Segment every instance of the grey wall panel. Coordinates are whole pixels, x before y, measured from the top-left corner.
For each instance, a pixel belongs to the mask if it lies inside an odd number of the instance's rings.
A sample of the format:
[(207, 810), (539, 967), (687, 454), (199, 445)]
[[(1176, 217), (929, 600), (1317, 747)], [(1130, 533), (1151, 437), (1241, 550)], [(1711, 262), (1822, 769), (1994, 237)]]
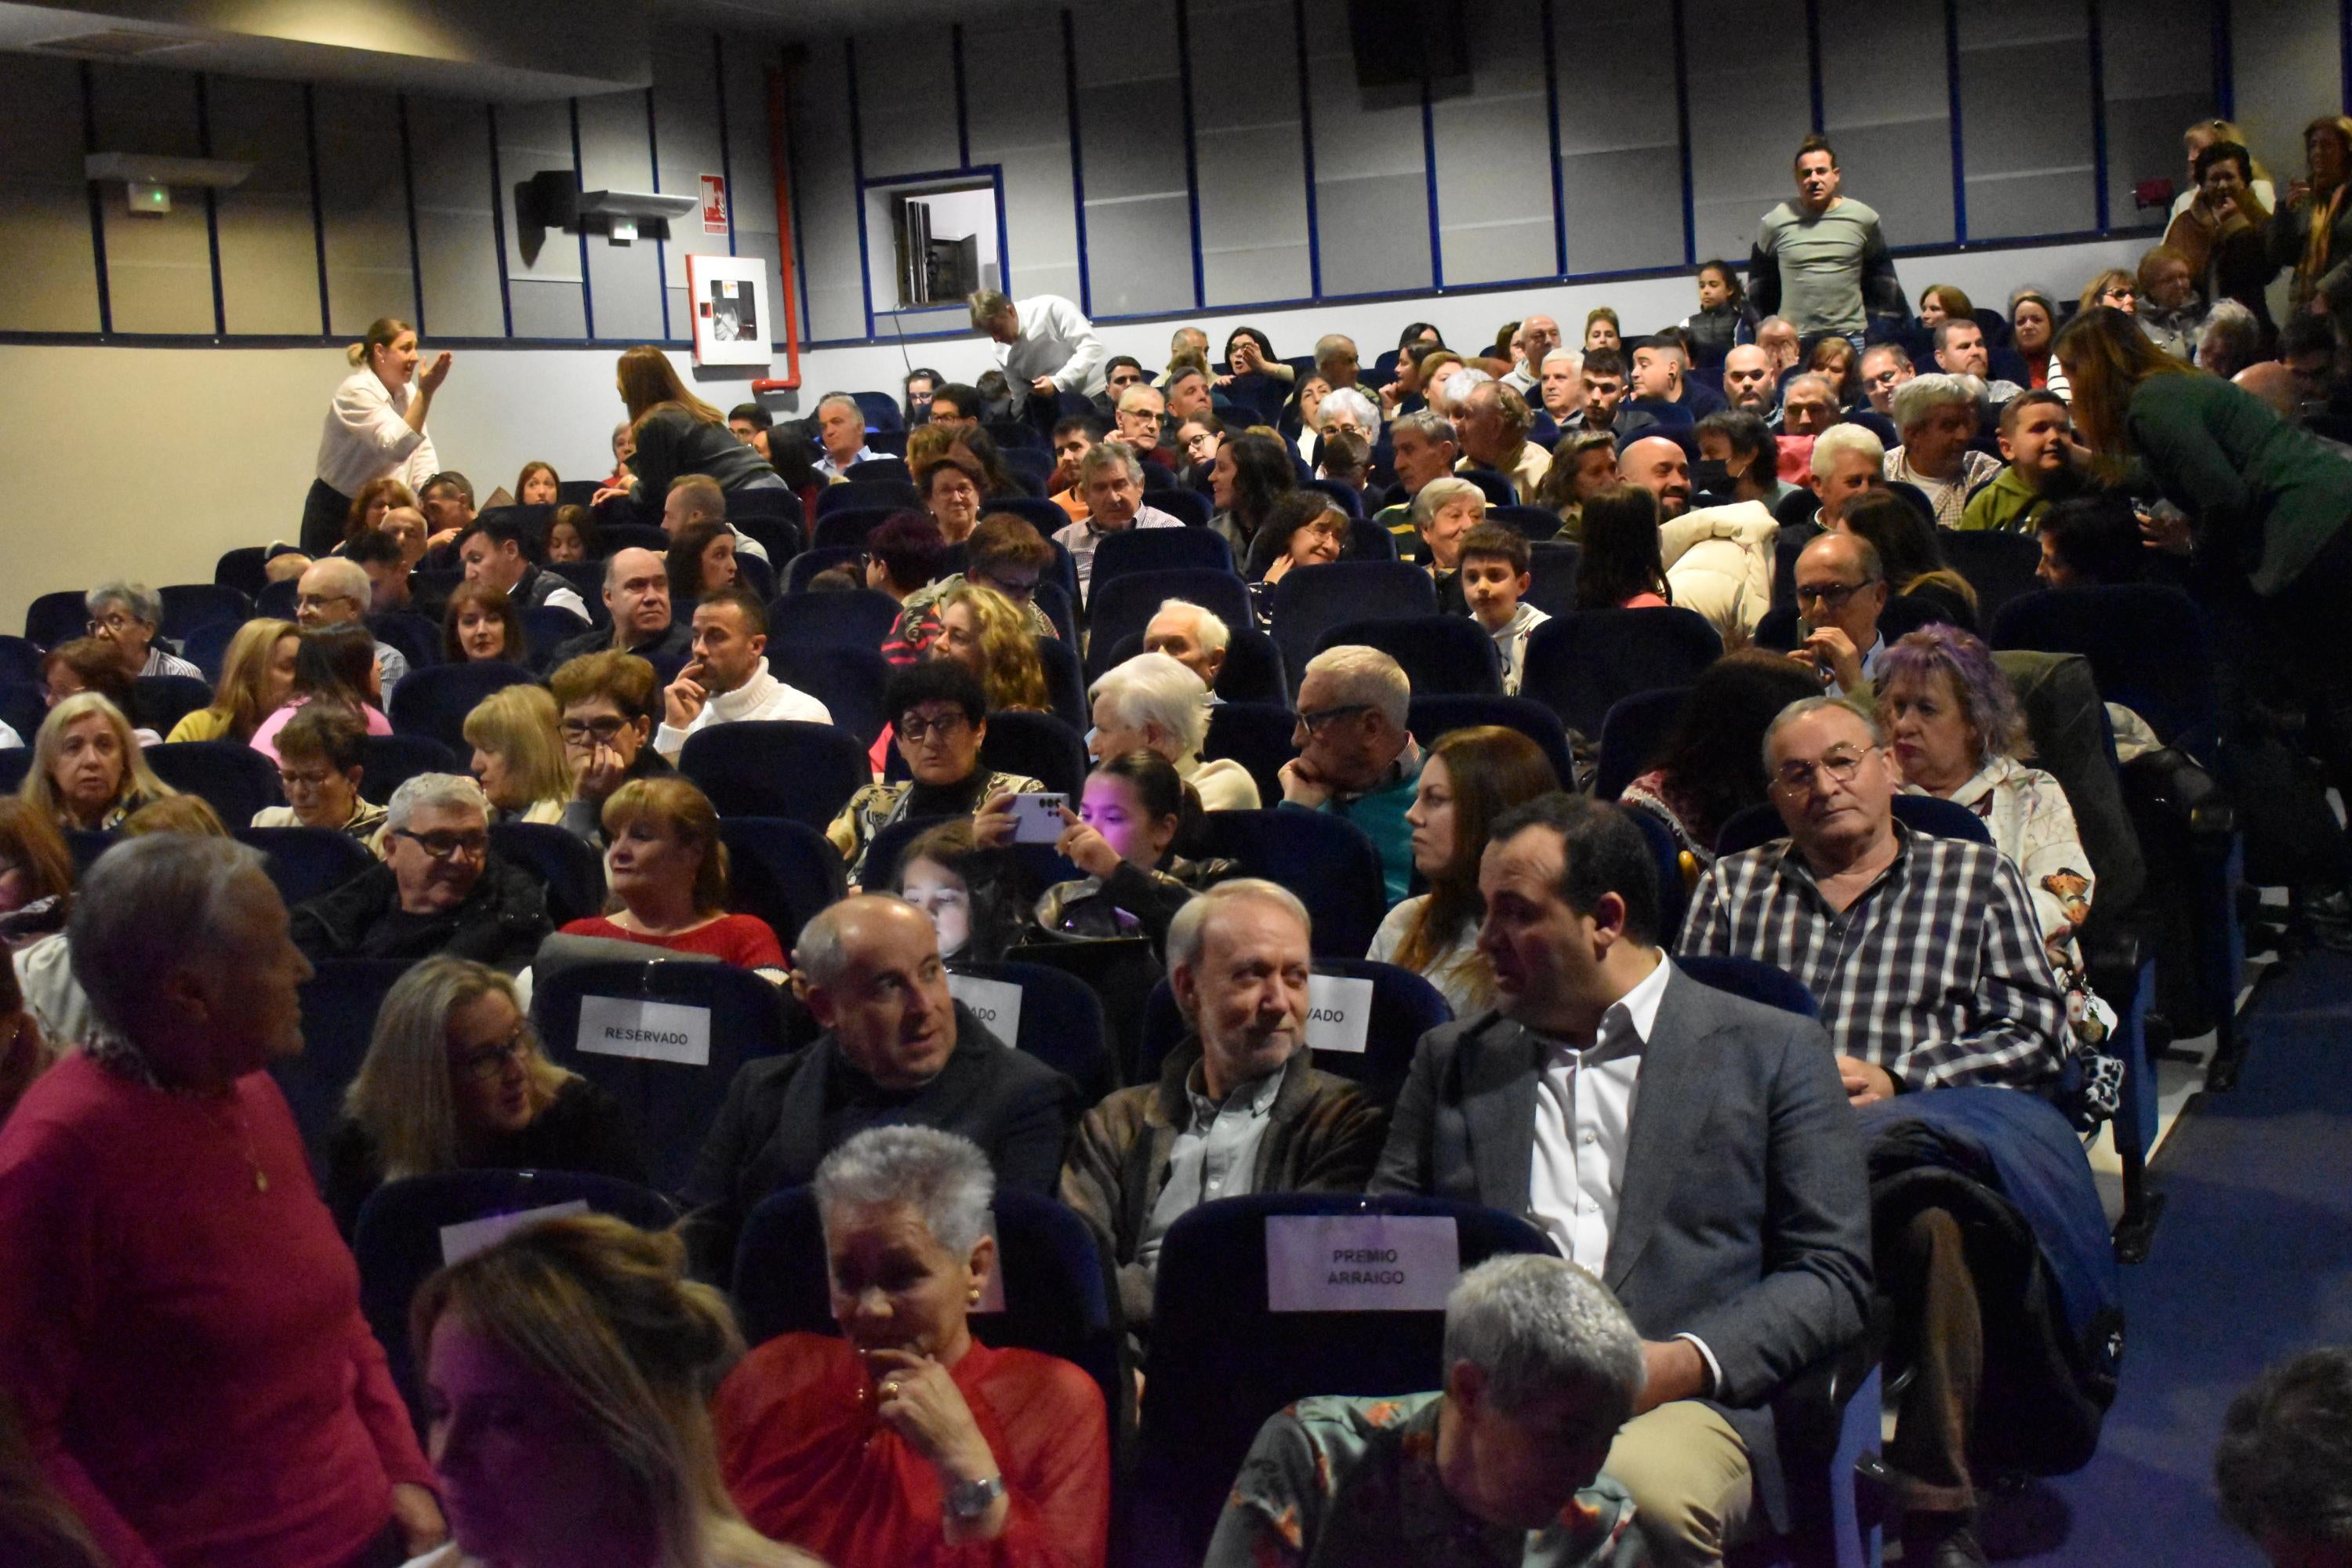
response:
[(1422, 112), (1418, 103), (1369, 103), (1357, 83), (1344, 0), (1307, 0), (1309, 85), (1316, 145), (1316, 201), (1324, 289), (1326, 296), (1421, 289), (1433, 283), (1425, 149)]
[[(1897, 247), (1948, 243), (1954, 237), (1949, 107), (1944, 10), (1941, 0), (1819, 0), (1824, 128), (1838, 153), (1845, 192), (1879, 212), (1887, 242)], [(1782, 159), (1783, 196), (1794, 193), (1790, 161)]]
[(0, 256), (7, 257), (7, 286), (0, 289), (0, 331), (97, 331), (100, 324), (86, 184), (82, 167), (82, 102), (78, 68), (69, 61), (0, 55), (0, 144), (10, 151), (0, 162)]
[(515, 337), (575, 339), (584, 336), (585, 330), (580, 285), (573, 283), (513, 277), (509, 281)]
[(553, 169), (570, 174), (573, 167), (569, 103), (561, 100), (499, 105), (494, 112), (501, 185), (499, 195), (504, 213), (513, 329), (516, 337), (584, 337), (587, 325), (583, 297), (581, 252), (577, 236), (562, 230), (523, 226), (517, 209), (517, 190), (536, 173)]
[(498, 337), (505, 332), (505, 310), (499, 289), (499, 258), (494, 224), (488, 114), (480, 104), (412, 96), (408, 111), (426, 334), (437, 337)]
[(1549, 100), (1540, 40), (1541, 0), (1488, 0), (1470, 9), (1473, 74), (1471, 92), (1437, 100), (1432, 114), (1444, 277), (1448, 286), (1549, 276), (1556, 270), (1557, 253), (1550, 160)]
[[(168, 215), (130, 214), (121, 184), (101, 187), (109, 286), (114, 330), (124, 332), (209, 333), (214, 328), (213, 276), (205, 205), (200, 192), (180, 190)], [(199, 150), (194, 77), (144, 68), (98, 66), (90, 71), (99, 150), (194, 156)]]
[(783, 342), (782, 278), (779, 267), (780, 232), (772, 158), (768, 72), (780, 62), (775, 46), (729, 37), (722, 51), (728, 134), (728, 167), (732, 200), (736, 255), (764, 257), (769, 314), (768, 335), (772, 342)]
[(1097, 315), (1118, 315), (1187, 309), (1195, 304), (1192, 260), (1192, 233), (1184, 139), (1184, 112), (1173, 6), (1156, 0), (1122, 0), (1074, 12), (1079, 127), (1085, 168), (1086, 254), (1091, 303)]
[(379, 317), (413, 317), (416, 294), (408, 229), (406, 184), (398, 129), (398, 101), (392, 94), (351, 88), (315, 93), (320, 177), (331, 331), (339, 336), (358, 337)]
[(1204, 300), (1207, 306), (1305, 298), (1312, 292), (1307, 212), (1306, 153), (1300, 121), (1297, 35), (1289, 0), (1192, 0), (1189, 28)]
[(1696, 258), (1743, 256), (1751, 247), (1761, 216), (1793, 192), (1791, 167), (1796, 148), (1811, 127), (1804, 0), (1752, 0), (1738, 8), (1690, 6), (1685, 29)]
[(1589, 273), (1679, 265), (1685, 246), (1679, 134), (1673, 92), (1659, 90), (1655, 73), (1622, 71), (1621, 61), (1673, 59), (1672, 16), (1667, 5), (1630, 6), (1613, 15), (1580, 14), (1570, 5), (1555, 6), (1554, 20), (1561, 161), (1560, 194), (1570, 272)]
[(2103, 5), (2099, 12), (2110, 227), (2142, 226), (2160, 231), (2168, 216), (2164, 207), (2137, 211), (2132, 196), (2137, 182), (2167, 177), (2183, 190), (2189, 180), (2179, 134), (2192, 121), (2214, 117), (2210, 0), (2138, 0), (2131, 6)]
[(799, 245), (811, 337), (820, 340), (860, 338), (866, 334), (866, 289), (859, 260), (857, 203), (849, 142), (845, 49), (836, 42), (812, 43), (805, 62), (793, 72), (790, 98)]
[(2339, 7), (2307, 0), (2230, 0), (2235, 120), (2251, 139), (2250, 145), (2281, 185), (2305, 174), (2302, 130), (2311, 118), (2347, 101), (2347, 84), (2343, 81)]
[[(241, 184), (217, 193), (217, 219), (223, 303), (226, 330), (232, 334), (314, 334), (320, 331), (316, 254), (308, 162), (303, 143), (302, 89), (296, 84), (215, 77), (208, 83), (209, 114), (215, 156), (251, 163), (253, 172)], [(405, 318), (414, 307), (404, 306), (398, 313)], [(488, 223), (487, 205), (479, 216)]]
[(972, 163), (1002, 166), (1008, 250), (1004, 259), (1009, 291), (1018, 297), (1047, 292), (1075, 300), (1081, 298), (1063, 37), (1057, 14), (965, 25), (963, 31), (968, 128)]
[[(588, 247), (589, 277), (596, 337), (634, 342), (657, 341), (662, 337), (664, 310), (655, 243), (649, 237), (618, 247), (602, 236), (591, 236)], [(649, 153), (646, 94), (634, 91), (579, 100), (578, 119), (583, 189), (651, 190), (654, 172)], [(689, 215), (699, 228), (698, 215)]]
[(1961, 125), (1970, 240), (2085, 230), (2095, 226), (2096, 181), (2087, 11), (2082, 6), (2053, 7), (2036, 0), (1972, 0), (1958, 11), (1961, 93)]
[[(710, 36), (691, 29), (656, 30), (653, 44), (653, 110), (659, 188), (664, 193), (701, 196), (701, 175), (722, 175), (718, 106), (712, 90), (713, 48)], [(666, 285), (669, 291), (669, 333), (675, 341), (691, 337), (685, 289), (685, 258), (691, 253), (727, 254), (729, 234), (707, 232), (699, 209), (670, 225), (670, 237), (660, 248)]]
[(956, 117), (952, 38), (950, 27), (935, 25), (905, 28), (884, 38), (861, 39), (856, 64), (865, 174), (869, 180), (956, 168), (961, 164)]

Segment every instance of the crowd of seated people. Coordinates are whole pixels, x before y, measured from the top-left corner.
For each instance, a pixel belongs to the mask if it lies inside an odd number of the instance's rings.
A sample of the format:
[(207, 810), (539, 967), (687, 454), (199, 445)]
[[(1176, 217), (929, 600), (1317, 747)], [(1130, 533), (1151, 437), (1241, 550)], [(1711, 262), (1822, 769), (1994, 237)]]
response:
[[(1202, 1538), (1214, 1564), (1384, 1562), (1703, 1563), (1798, 1519), (1778, 1424), (1807, 1371), (1868, 1342), (1903, 1374), (1885, 1453), (1908, 1562), (1969, 1565), (2012, 1436), (1980, 1388), (2033, 1358), (2096, 1431), (2095, 1352), (2010, 1310), (2031, 1254), (1989, 1252), (1969, 1210), (1942, 1199), (1873, 1215), (1926, 1124), (2046, 1175), (1995, 1194), (2104, 1227), (2081, 1139), (2116, 1110), (2120, 998), (2093, 986), (2091, 824), (2029, 745), (1984, 537), (2088, 616), (2104, 584), (2158, 583), (2213, 631), (2214, 679), (2303, 778), (2350, 784), (2352, 321), (2352, 122), (2328, 117), (2306, 134), (2308, 181), (2272, 187), (2232, 126), (2192, 130), (2195, 184), (2138, 268), (2018, 288), (2003, 318), (1941, 283), (1906, 302), (1875, 216), (1810, 137), (1746, 267), (1709, 260), (1681, 322), (1528, 315), (1472, 347), (1413, 321), (1373, 363), (1339, 332), (1286, 362), (1262, 330), (1178, 331), (1164, 372), (1105, 347), (1070, 300), (976, 297), (990, 376), (911, 373), (878, 426), (866, 394), (720, 416), (650, 346), (621, 354), (614, 470), (586, 505), (541, 461), (482, 506), (424, 433), (447, 364), (389, 321), (356, 346), (314, 490), (253, 616), (181, 639), (136, 563), (67, 606), (0, 823), (0, 1473), (18, 1426), (52, 1521), (115, 1563), (332, 1563), (622, 1562), (1104, 1563), (1135, 1403), (1186, 1398), (1150, 1371), (1162, 1246), (1195, 1209), (1247, 1194), (1412, 1194), (1520, 1215), (1555, 1253), (1466, 1268), (1446, 1300), (1444, 1360), (1404, 1398), (1278, 1400)], [(361, 1306), (352, 1244), (378, 1192), (450, 1173), (535, 1170), (654, 1186), (672, 1168), (674, 1237), (591, 1215), (541, 1222), (439, 1271), (415, 1298), (411, 1338), (435, 1435), (427, 1459)], [(573, 1041), (538, 1036), (540, 984), (588, 959), (755, 973), (777, 1018), (710, 1017), (749, 1041), (685, 1147), (657, 1148)], [(1129, 1387), (986, 1337), (1003, 1259), (991, 1202), (1015, 1192), (1076, 1214), (1104, 1261)], [(1616, 695), (1685, 689), (1634, 756), (1563, 694), (1555, 647), (1580, 626), (1686, 626), (1716, 655)], [(723, 1290), (765, 1199), (807, 1187), (836, 1336), (787, 1331), (745, 1352)], [(299, 1049), (305, 984), (390, 965), (327, 1129), (298, 1128), (267, 1069)], [(1344, 958), (1448, 1017), (1379, 1074), (1318, 1045), (1325, 965)], [(1478, 628), (1460, 679), (1410, 632), (1379, 647), (1328, 635), (1360, 608), (1305, 589), (1377, 577), (1380, 595)], [(1033, 995), (1016, 1029), (977, 999), (1016, 962), (1065, 969), (1100, 1001), (1108, 1068), (1058, 1053), (1087, 1025)], [(2352, 932), (2351, 857), (2331, 816), (2292, 893), (2317, 941)], [(226, 837), (256, 828), (365, 860), (324, 888)], [(1777, 970), (1817, 1016), (1736, 995), (1709, 961)], [(765, 856), (791, 850), (834, 901), (786, 909)], [(2109, 704), (2123, 766), (2178, 739)], [(1939, 803), (1974, 818), (1987, 843), (1928, 832), (1908, 809)], [(2295, 313), (2275, 326), (2262, 290), (2285, 273)]]

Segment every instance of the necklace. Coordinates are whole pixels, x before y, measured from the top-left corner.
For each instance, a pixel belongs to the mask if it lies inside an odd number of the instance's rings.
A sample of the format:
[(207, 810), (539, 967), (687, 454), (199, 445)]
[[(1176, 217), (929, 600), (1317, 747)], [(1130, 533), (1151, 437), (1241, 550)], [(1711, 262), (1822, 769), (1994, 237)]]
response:
[(197, 1100), (205, 1106), (205, 1114), (235, 1137), (251, 1171), (256, 1193), (267, 1194), (270, 1189), (269, 1182), (232, 1088), (226, 1097), (226, 1112), (215, 1112), (212, 1103), (217, 1097), (199, 1091), (165, 1085), (152, 1066), (131, 1042), (105, 1031), (96, 1031), (83, 1047), (97, 1065), (117, 1077), (173, 1097)]

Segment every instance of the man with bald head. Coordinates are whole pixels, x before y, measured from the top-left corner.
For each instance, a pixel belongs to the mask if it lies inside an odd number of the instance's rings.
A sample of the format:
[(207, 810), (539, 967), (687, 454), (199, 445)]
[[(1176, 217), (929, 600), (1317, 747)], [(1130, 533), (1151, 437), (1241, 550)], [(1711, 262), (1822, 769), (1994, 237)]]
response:
[(1622, 481), (1647, 489), (1657, 499), (1662, 523), (1680, 518), (1688, 511), (1691, 495), (1687, 455), (1680, 444), (1668, 437), (1657, 436), (1640, 437), (1623, 446), (1619, 457), (1619, 472)]
[(652, 658), (689, 657), (692, 639), (690, 626), (674, 617), (664, 556), (651, 550), (631, 547), (618, 550), (606, 561), (602, 598), (611, 623), (567, 640), (557, 647), (548, 668), (555, 668), (573, 658), (609, 650)]
[(1624, 482), (1650, 490), (1659, 503), (1661, 555), (1675, 605), (1699, 613), (1727, 637), (1734, 628), (1750, 634), (1769, 606), (1772, 559), (1778, 525), (1770, 510), (1755, 500), (1692, 510), (1688, 460), (1683, 446), (1669, 437), (1654, 436), (1632, 441), (1621, 451), (1619, 475)]
[(865, 895), (835, 902), (808, 921), (793, 949), (793, 987), (824, 1033), (801, 1051), (751, 1061), (738, 1071), (683, 1192), (692, 1212), (687, 1223), (699, 1268), (715, 1275), (730, 1266), (741, 1221), (759, 1202), (778, 1190), (808, 1184), (823, 1157), (854, 1134), (884, 1122), (929, 1126), (968, 1137), (989, 1155), (1000, 1185), (1050, 1194), (1058, 1184), (1063, 1148), (1076, 1106), (1076, 1086), (1036, 1058), (1013, 1050), (951, 996), (931, 921), (895, 896)]
[(1813, 539), (1800, 553), (1794, 567), (1795, 595), (1802, 641), (1788, 657), (1812, 671), (1822, 683), (1824, 694), (1868, 705), (1885, 647), (1876, 624), (1890, 595), (1877, 551), (1866, 539), (1832, 531)]
[(1751, 343), (1736, 345), (1729, 351), (1723, 363), (1723, 391), (1732, 409), (1752, 413), (1769, 421), (1772, 417), (1777, 401), (1776, 376), (1769, 355), (1759, 346)]

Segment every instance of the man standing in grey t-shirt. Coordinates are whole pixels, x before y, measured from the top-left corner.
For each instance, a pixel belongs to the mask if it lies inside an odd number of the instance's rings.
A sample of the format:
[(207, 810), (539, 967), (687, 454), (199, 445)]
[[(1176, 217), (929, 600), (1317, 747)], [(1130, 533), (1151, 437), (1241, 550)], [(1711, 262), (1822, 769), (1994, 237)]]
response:
[(1874, 208), (1839, 194), (1841, 174), (1832, 148), (1816, 133), (1806, 137), (1795, 158), (1797, 198), (1779, 205), (1764, 217), (1751, 256), (1748, 295), (1759, 312), (1785, 316), (1806, 340), (1833, 331), (1859, 342), (1872, 317), (1905, 318), (1909, 312)]

